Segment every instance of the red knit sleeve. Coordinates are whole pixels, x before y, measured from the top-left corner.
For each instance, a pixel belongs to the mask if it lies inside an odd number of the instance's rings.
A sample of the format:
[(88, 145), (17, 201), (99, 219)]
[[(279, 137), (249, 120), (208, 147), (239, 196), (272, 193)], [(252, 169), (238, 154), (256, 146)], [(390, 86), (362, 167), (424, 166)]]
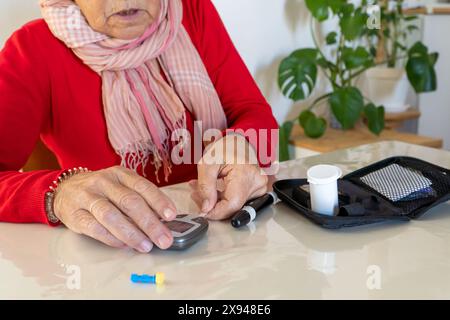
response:
[(35, 223), (49, 223), (46, 217), (44, 205), (44, 195), (52, 181), (62, 172), (58, 171), (39, 171), (27, 173), (18, 172), (26, 162), (39, 138), (42, 127), (49, 117), (50, 113), (50, 86), (48, 70), (40, 50), (39, 41), (39, 33), (24, 27), (12, 35), (0, 53), (0, 222)]
[(186, 23), (188, 29), (195, 44), (219, 95), (227, 117), (228, 125), (230, 130), (235, 130), (239, 133), (243, 133), (258, 151), (260, 164), (266, 166), (275, 159), (278, 139), (278, 125), (269, 106), (236, 49), (216, 9), (210, 0), (188, 0), (184, 1), (187, 14), (193, 20)]

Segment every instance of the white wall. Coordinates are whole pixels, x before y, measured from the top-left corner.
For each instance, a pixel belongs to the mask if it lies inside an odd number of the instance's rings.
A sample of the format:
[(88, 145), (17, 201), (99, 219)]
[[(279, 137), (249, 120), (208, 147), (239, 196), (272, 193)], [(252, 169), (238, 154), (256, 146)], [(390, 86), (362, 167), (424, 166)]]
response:
[[(444, 138), (444, 148), (450, 151), (450, 57), (450, 42), (446, 33), (450, 28), (450, 15), (445, 15), (439, 16), (435, 15), (425, 16), (424, 23), (424, 42), (429, 46), (430, 50), (439, 52), (440, 56), (436, 67), (438, 80), (438, 91), (431, 93), (420, 95), (420, 107), (422, 115), (419, 121), (419, 134)], [(441, 33), (442, 37), (435, 37)]]
[[(303, 0), (213, 0), (223, 19), (235, 43), (243, 58), (264, 94), (272, 106), (277, 119), (281, 122), (288, 117), (296, 117), (299, 111), (299, 106), (294, 111), (290, 110), (293, 103), (280, 94), (276, 84), (278, 66), (281, 59), (295, 49), (304, 46), (312, 46), (307, 25), (307, 18)], [(0, 0), (0, 47), (8, 37), (16, 29), (28, 21), (39, 16), (38, 0)]]
[(303, 0), (213, 0), (221, 15), (238, 49), (266, 98), (268, 99), (279, 122), (296, 117), (299, 112), (299, 107), (292, 109), (292, 102), (281, 95), (277, 86), (277, 72), (280, 61), (293, 50), (301, 47), (313, 45), (309, 32), (307, 11)]
[(25, 23), (33, 19), (38, 18), (40, 14), (39, 11), (38, 0), (0, 0), (0, 47), (2, 47), (4, 43), (11, 33)]

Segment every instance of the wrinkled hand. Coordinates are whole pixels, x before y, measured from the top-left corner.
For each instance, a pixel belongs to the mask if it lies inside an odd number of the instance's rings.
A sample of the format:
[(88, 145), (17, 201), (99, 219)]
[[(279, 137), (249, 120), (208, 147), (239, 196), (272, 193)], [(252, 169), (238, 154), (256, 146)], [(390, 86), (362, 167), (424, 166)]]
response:
[(230, 217), (242, 208), (248, 200), (264, 195), (267, 191), (268, 178), (262, 171), (257, 163), (256, 153), (253, 148), (246, 140), (243, 136), (233, 134), (226, 136), (209, 147), (198, 165), (198, 180), (191, 181), (190, 185), (193, 190), (192, 197), (197, 204), (208, 219), (215, 220), (223, 220)]
[(78, 174), (70, 178), (59, 185), (55, 194), (54, 209), (56, 216), (70, 229), (77, 233), (86, 235), (113, 247), (130, 247), (140, 252), (145, 253), (150, 252), (154, 243), (163, 250), (172, 246), (173, 238), (169, 229), (161, 223), (161, 218), (167, 221), (175, 219), (177, 214), (177, 209), (170, 199), (148, 180), (139, 176), (134, 171), (117, 166), (108, 169), (92, 172)]

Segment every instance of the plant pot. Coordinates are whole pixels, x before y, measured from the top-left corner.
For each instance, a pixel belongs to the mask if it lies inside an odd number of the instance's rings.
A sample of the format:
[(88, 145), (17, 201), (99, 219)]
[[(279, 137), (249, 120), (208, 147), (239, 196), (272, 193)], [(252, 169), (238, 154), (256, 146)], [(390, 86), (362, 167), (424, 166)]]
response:
[(366, 96), (370, 99), (377, 105), (384, 105), (386, 113), (396, 113), (406, 111), (409, 107), (407, 104), (408, 93), (410, 86), (405, 70), (398, 68), (377, 67), (368, 70), (366, 73)]

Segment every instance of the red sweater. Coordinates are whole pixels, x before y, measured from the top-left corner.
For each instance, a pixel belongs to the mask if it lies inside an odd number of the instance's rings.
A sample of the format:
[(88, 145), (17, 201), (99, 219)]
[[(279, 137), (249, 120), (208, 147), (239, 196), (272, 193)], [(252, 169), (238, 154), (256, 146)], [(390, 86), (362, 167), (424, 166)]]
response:
[[(54, 152), (62, 169), (81, 167), (97, 170), (120, 164), (120, 158), (109, 143), (102, 103), (101, 78), (74, 55), (72, 51), (52, 35), (44, 21), (39, 19), (26, 25), (12, 35), (0, 54), (0, 221), (24, 223), (48, 223), (44, 207), (44, 196), (53, 180), (61, 174), (62, 170), (52, 171), (19, 172), (26, 162), (39, 138)], [(227, 117), (229, 127), (235, 129), (274, 129), (278, 126), (269, 107), (235, 48), (216, 10), (210, 0), (183, 0), (184, 10), (183, 23), (202, 59), (218, 93)], [(167, 183), (161, 178), (163, 184), (174, 184), (196, 178), (196, 165), (175, 165)], [(147, 178), (156, 183), (153, 166), (148, 165), (146, 169)], [(191, 133), (194, 119), (187, 111), (188, 128)]]

